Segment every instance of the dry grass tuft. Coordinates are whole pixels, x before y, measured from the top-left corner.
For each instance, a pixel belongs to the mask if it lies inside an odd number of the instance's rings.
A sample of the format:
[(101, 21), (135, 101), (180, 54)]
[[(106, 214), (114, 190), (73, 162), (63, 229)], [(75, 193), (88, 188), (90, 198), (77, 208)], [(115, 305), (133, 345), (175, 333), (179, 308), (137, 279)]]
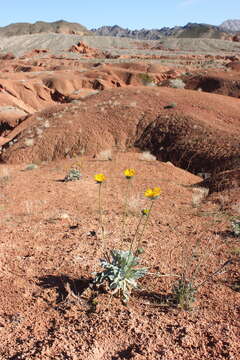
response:
[(204, 188), (196, 187), (197, 188), (193, 188), (192, 200), (192, 204), (194, 207), (198, 207), (207, 196), (208, 196), (209, 190), (208, 188)]
[(141, 195), (135, 195), (133, 196), (131, 196), (128, 201), (128, 209), (129, 213), (135, 216), (139, 216), (140, 212), (141, 214), (141, 209), (145, 208), (144, 207), (144, 204), (145, 202)]
[(96, 155), (96, 159), (102, 161), (109, 161), (113, 159), (112, 153), (111, 149), (106, 150), (100, 152), (100, 153)]
[(139, 157), (140, 160), (147, 161), (155, 161), (156, 159), (157, 158), (148, 151), (144, 151), (146, 152), (141, 153)]
[(8, 168), (4, 167), (3, 167), (1, 168), (0, 169), (0, 184), (4, 185), (9, 181), (10, 177), (10, 173)]

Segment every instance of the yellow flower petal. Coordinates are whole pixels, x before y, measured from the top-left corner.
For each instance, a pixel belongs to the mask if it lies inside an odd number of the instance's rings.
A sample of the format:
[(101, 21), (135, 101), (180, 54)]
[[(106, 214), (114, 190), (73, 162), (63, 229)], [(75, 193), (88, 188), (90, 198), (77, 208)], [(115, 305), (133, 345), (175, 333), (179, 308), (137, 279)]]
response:
[(146, 198), (147, 197), (149, 198), (153, 197), (153, 189), (150, 188), (146, 190), (144, 194)]
[(153, 187), (155, 188), (150, 188), (145, 191), (144, 195), (151, 200), (153, 200), (159, 197), (161, 193), (161, 189), (158, 187)]
[(154, 196), (156, 197), (160, 196), (161, 192), (161, 191), (160, 187), (154, 187), (153, 190)]
[(101, 183), (105, 181), (106, 179), (105, 175), (103, 174), (96, 174), (94, 177), (94, 178), (97, 183)]
[(125, 177), (128, 179), (133, 178), (131, 177), (135, 176), (136, 172), (134, 169), (130, 168), (128, 170), (127, 168), (124, 172)]

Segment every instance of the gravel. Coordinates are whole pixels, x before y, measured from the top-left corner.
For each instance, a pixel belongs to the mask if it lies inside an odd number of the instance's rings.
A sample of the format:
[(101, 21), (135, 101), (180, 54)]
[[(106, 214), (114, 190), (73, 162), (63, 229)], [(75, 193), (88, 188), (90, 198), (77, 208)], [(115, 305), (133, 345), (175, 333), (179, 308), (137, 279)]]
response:
[(129, 52), (135, 54), (153, 54), (163, 54), (167, 51), (156, 50), (152, 51), (148, 49), (144, 50), (137, 49), (137, 46), (143, 43), (152, 46), (159, 44), (166, 48), (180, 50), (179, 53), (192, 52), (210, 53), (227, 52), (240, 52), (240, 43), (222, 40), (210, 39), (165, 38), (160, 41), (143, 41), (127, 38), (123, 38), (99, 36), (84, 36), (64, 34), (46, 33), (44, 34), (25, 35), (8, 37), (0, 37), (1, 52), (13, 52), (17, 56), (21, 56), (25, 53), (35, 49), (49, 49), (53, 54), (58, 54), (69, 48), (80, 41), (83, 41), (92, 47), (99, 48), (103, 50), (121, 54), (129, 54)]

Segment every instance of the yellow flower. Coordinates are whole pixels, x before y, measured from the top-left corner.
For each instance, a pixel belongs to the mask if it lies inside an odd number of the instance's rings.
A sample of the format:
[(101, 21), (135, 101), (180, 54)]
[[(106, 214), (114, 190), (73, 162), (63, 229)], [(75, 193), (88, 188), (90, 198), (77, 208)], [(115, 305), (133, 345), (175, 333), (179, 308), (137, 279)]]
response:
[(96, 174), (94, 177), (95, 181), (100, 184), (106, 180), (106, 178), (104, 174)]
[(125, 177), (128, 179), (130, 179), (134, 176), (135, 176), (136, 173), (134, 169), (130, 168), (128, 170), (127, 168), (124, 172)]
[(161, 193), (161, 189), (158, 187), (154, 187), (156, 188), (150, 188), (145, 191), (144, 195), (151, 200), (154, 200), (159, 197)]
[(149, 209), (142, 209), (141, 211), (143, 216), (147, 216), (149, 213)]

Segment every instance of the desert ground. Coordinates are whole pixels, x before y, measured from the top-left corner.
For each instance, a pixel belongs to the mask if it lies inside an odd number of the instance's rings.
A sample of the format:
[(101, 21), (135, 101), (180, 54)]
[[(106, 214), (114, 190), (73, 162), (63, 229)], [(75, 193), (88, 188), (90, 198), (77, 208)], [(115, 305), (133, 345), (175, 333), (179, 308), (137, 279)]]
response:
[[(230, 41), (207, 39), (167, 39), (163, 41), (139, 41), (121, 38), (56, 34), (36, 34), (1, 38), (0, 65), (0, 264), (0, 359), (7, 360), (61, 360), (117, 360), (124, 359), (147, 360), (238, 360), (240, 351), (240, 275), (239, 271), (240, 251), (239, 235), (234, 232), (232, 223), (240, 218), (240, 43)], [(133, 241), (141, 250), (139, 267), (147, 268), (147, 274), (138, 280), (138, 288), (132, 290), (129, 300), (125, 305), (121, 293), (113, 294), (107, 281), (99, 287), (92, 283), (96, 273), (103, 270), (99, 261), (113, 250), (129, 250)], [(179, 302), (175, 290), (182, 276), (194, 291), (188, 306)], [(150, 200), (145, 191), (156, 187), (161, 189), (160, 196)], [(79, 180), (65, 181), (73, 169), (79, 173)], [(135, 174), (129, 180), (124, 173), (125, 169), (135, 169)], [(96, 183), (95, 174), (104, 174), (107, 178), (101, 183)], [(151, 214), (146, 217), (142, 211), (151, 208)]]

